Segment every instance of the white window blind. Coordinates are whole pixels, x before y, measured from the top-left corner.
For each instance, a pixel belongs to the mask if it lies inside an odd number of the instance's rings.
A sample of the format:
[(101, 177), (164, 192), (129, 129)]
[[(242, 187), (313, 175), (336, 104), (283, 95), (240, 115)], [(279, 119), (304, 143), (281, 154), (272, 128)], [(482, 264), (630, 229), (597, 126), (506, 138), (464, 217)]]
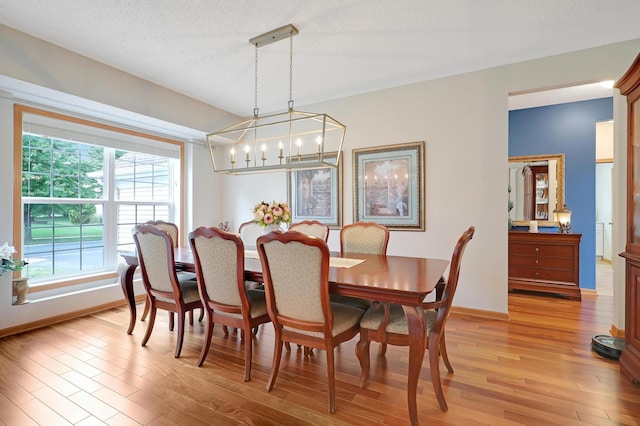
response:
[(23, 117), (23, 132), (35, 135), (60, 139), (74, 142), (93, 143), (100, 146), (161, 156), (176, 159), (180, 157), (180, 148), (178, 144), (167, 143), (151, 139), (92, 126), (88, 126), (78, 123), (40, 115), (25, 113)]

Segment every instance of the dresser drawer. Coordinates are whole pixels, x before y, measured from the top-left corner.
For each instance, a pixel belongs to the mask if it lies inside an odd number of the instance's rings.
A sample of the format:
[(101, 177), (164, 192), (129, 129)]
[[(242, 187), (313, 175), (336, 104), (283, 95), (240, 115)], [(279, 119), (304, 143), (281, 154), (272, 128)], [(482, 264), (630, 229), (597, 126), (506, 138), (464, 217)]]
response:
[(573, 270), (542, 269), (537, 269), (536, 271), (538, 279), (543, 280), (565, 282), (569, 282), (574, 283), (576, 280), (575, 274)]
[(529, 279), (543, 281), (547, 281), (566, 282), (571, 283), (575, 282), (575, 275), (573, 270), (562, 270), (538, 268), (517, 267), (509, 268), (509, 278), (516, 278)]
[(510, 264), (508, 274), (509, 278), (535, 279), (537, 278), (536, 273), (536, 268), (518, 267), (512, 267)]
[(510, 243), (509, 246), (509, 255), (545, 256), (573, 258), (574, 254), (574, 246), (560, 245), (536, 244)]
[(553, 257), (531, 256), (517, 256), (509, 256), (509, 262), (508, 264), (509, 268), (523, 266), (521, 267), (540, 268), (549, 268), (558, 269), (573, 270), (574, 266), (573, 258), (565, 257)]

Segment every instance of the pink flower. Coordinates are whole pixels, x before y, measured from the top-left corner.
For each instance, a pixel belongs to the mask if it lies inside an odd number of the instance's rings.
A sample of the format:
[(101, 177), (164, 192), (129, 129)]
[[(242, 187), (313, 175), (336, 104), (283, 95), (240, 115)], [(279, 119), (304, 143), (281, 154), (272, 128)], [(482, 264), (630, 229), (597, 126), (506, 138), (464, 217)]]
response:
[(268, 225), (269, 224), (273, 223), (274, 219), (273, 215), (269, 213), (265, 214), (263, 219), (264, 223)]
[(277, 217), (282, 215), (283, 213), (283, 209), (281, 207), (277, 206), (273, 208), (273, 215)]

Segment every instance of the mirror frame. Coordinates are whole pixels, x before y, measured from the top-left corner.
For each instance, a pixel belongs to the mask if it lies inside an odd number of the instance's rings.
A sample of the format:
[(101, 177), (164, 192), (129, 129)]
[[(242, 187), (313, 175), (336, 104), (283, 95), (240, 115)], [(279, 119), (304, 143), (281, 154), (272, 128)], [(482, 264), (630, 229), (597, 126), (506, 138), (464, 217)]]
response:
[[(551, 160), (557, 160), (557, 168), (556, 172), (557, 186), (556, 192), (557, 208), (562, 208), (565, 203), (564, 191), (565, 189), (565, 156), (562, 152), (557, 154), (548, 154), (538, 155), (520, 156), (508, 157), (508, 163), (523, 162), (529, 162)], [(552, 227), (560, 225), (557, 221), (550, 221), (538, 220), (538, 226), (545, 227)], [(514, 226), (529, 226), (529, 220), (513, 220), (512, 222)]]

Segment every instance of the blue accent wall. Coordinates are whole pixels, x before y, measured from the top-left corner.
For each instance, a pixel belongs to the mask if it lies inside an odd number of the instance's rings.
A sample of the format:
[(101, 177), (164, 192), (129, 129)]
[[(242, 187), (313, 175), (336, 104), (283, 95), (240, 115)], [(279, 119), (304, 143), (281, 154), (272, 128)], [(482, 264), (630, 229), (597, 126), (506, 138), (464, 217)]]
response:
[(572, 212), (572, 232), (582, 234), (580, 249), (580, 288), (595, 289), (595, 205), (595, 154), (596, 122), (611, 120), (613, 116), (613, 97), (593, 100), (511, 111), (509, 113), (509, 156), (516, 156), (565, 153), (565, 203)]

